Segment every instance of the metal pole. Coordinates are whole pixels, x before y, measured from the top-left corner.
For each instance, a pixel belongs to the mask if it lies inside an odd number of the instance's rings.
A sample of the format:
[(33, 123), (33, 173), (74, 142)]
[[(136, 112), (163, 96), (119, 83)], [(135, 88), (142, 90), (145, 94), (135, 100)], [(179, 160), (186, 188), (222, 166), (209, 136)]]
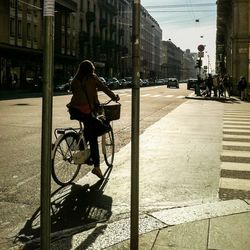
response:
[(134, 250), (138, 250), (139, 234), (139, 127), (140, 105), (140, 50), (140, 0), (133, 0), (133, 14), (132, 47), (132, 60), (133, 68), (132, 91), (132, 118), (131, 141), (131, 214), (130, 237), (130, 249)]
[(41, 202), (41, 215), (40, 219), (41, 223), (41, 249), (50, 250), (50, 235), (51, 231), (50, 208), (51, 177), (51, 156), (52, 124), (52, 100), (53, 90), (52, 86), (53, 72), (53, 54), (54, 34), (53, 30), (54, 14), (54, 7), (55, 3), (54, 0), (45, 0), (44, 3), (44, 47), (43, 70), (43, 90), (42, 113), (42, 129), (41, 152), (41, 192), (40, 196)]

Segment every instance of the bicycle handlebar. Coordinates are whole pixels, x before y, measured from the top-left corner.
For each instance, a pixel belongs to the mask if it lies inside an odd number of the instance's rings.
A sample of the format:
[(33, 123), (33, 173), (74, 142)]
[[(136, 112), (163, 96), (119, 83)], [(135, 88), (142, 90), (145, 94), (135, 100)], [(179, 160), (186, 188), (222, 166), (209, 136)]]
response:
[(118, 94), (117, 96), (116, 94), (117, 100), (113, 100), (111, 99), (106, 102), (102, 103), (99, 104), (102, 105), (106, 105), (110, 103), (112, 101), (116, 102), (117, 104), (120, 99)]

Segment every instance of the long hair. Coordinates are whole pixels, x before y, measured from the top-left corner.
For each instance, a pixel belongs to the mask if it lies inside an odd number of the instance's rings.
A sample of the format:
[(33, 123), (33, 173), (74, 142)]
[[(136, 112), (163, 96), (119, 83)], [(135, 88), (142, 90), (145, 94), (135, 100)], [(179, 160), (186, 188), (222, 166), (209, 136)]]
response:
[(80, 63), (75, 76), (74, 78), (79, 80), (81, 81), (84, 79), (82, 78), (87, 78), (92, 76), (94, 74), (95, 68), (92, 62), (88, 60), (85, 60)]

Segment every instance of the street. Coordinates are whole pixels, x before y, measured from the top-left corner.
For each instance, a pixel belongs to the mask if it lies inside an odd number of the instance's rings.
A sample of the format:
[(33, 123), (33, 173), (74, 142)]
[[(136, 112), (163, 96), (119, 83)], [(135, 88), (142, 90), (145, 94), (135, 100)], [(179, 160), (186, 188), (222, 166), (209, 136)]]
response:
[[(12, 236), (16, 235), (22, 228), (27, 219), (31, 219), (34, 214), (39, 207), (40, 201), (40, 170), (41, 116), (41, 98), (29, 98), (25, 99), (21, 99), (1, 101), (0, 107), (2, 118), (0, 122), (1, 134), (1, 182), (1, 245), (5, 245), (11, 244)], [(216, 184), (208, 187), (204, 186), (201, 188), (192, 187), (207, 173), (197, 171), (196, 176), (196, 181), (192, 181), (192, 176), (189, 174), (180, 175), (178, 171), (182, 171), (179, 167), (183, 165), (175, 157), (175, 145), (171, 145), (173, 154), (170, 158), (178, 164), (180, 164), (177, 172), (173, 170), (164, 171), (155, 165), (154, 169), (150, 169), (150, 161), (148, 173), (144, 168), (140, 181), (143, 187), (141, 191), (144, 200), (141, 209), (145, 211), (162, 207), (177, 206), (186, 202), (190, 204), (203, 197), (210, 196), (211, 200), (216, 199), (217, 191), (218, 174), (216, 170), (211, 170), (207, 182)], [(166, 115), (181, 104), (186, 102), (185, 96), (192, 92), (186, 89), (186, 84), (180, 84), (180, 89), (173, 88), (169, 89), (164, 86), (141, 88), (141, 95), (140, 133)], [(128, 182), (124, 186), (120, 181), (120, 176), (124, 176), (125, 168), (121, 170), (114, 160), (114, 169), (106, 186), (104, 192), (104, 197), (113, 200), (112, 210), (113, 218), (129, 212), (130, 207), (127, 198), (130, 191)], [(120, 95), (122, 104), (121, 119), (113, 124), (115, 136), (116, 150), (117, 152), (130, 142), (131, 132), (131, 89), (123, 89), (114, 91)], [(77, 122), (69, 120), (68, 114), (65, 105), (69, 102), (71, 95), (54, 96), (53, 121), (53, 128), (60, 127), (77, 126)], [(86, 186), (88, 179), (90, 185), (98, 180), (92, 175), (88, 178), (84, 178), (79, 182)], [(171, 183), (176, 186), (181, 186), (188, 178), (188, 183), (181, 192), (171, 186)], [(103, 199), (99, 201), (100, 207), (107, 206), (107, 200)], [(100, 101), (104, 101), (109, 98), (100, 92)], [(59, 187), (52, 181), (52, 192), (56, 191)], [(157, 148), (153, 147), (151, 151), (157, 154)], [(157, 173), (155, 179), (151, 177), (153, 172)], [(81, 171), (77, 180), (82, 178)], [(85, 196), (85, 202), (91, 197)], [(125, 172), (125, 176), (129, 176), (129, 172)], [(165, 181), (169, 179), (173, 180), (168, 183)], [(63, 223), (58, 227), (62, 229)], [(140, 157), (144, 157), (142, 151)], [(106, 218), (112, 216), (106, 214)], [(89, 216), (88, 219), (85, 223), (89, 223)], [(146, 184), (151, 183), (151, 187)], [(75, 190), (71, 190), (73, 195)], [(71, 226), (67, 224), (67, 229)], [(6, 238), (10, 238), (8, 243)], [(183, 170), (183, 174), (187, 170)]]

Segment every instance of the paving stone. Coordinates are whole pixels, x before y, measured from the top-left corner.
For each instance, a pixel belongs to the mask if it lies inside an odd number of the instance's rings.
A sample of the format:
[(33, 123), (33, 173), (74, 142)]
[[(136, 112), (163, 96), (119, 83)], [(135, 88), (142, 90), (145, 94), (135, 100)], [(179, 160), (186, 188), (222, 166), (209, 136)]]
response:
[(175, 225), (183, 223), (188, 222), (221, 216), (237, 213), (248, 211), (250, 211), (250, 206), (245, 202), (241, 200), (235, 200), (231, 201), (226, 201), (216, 202), (198, 205), (190, 207), (185, 207), (173, 209), (164, 210), (152, 213), (150, 214), (154, 217), (168, 225)]
[(208, 245), (208, 249), (231, 250), (250, 250), (250, 239), (249, 235), (250, 229), (250, 213), (241, 213), (243, 214), (238, 214), (230, 216), (226, 216), (218, 218), (211, 219), (210, 222), (209, 240)]
[(206, 250), (207, 248), (208, 223), (208, 220), (199, 221), (183, 224), (177, 226), (169, 227), (165, 229), (161, 229), (158, 236), (154, 246), (153, 250), (171, 250), (175, 249), (176, 250), (183, 249), (202, 250)]

